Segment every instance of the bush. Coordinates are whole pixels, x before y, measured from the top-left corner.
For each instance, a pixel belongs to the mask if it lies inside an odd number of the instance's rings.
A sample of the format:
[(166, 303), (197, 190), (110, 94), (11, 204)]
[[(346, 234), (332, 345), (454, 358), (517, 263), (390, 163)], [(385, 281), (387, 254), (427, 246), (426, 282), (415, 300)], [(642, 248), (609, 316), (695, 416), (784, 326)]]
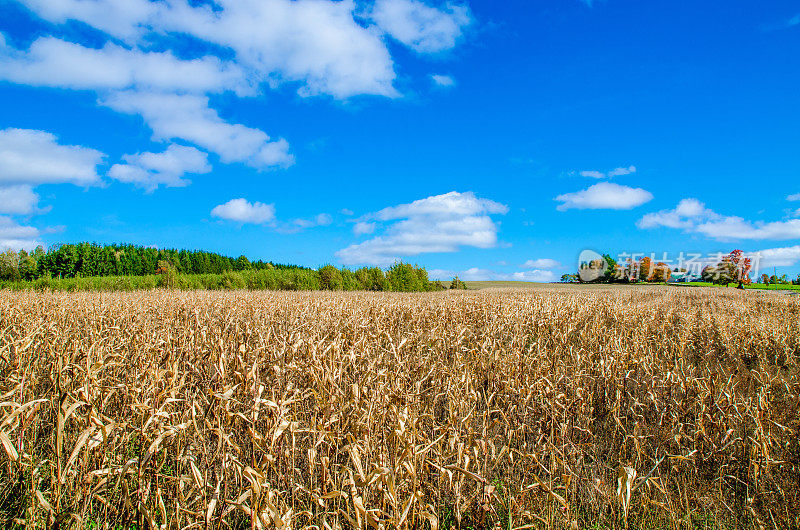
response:
[(318, 270), (320, 288), (326, 290), (343, 290), (343, 280), (342, 273), (335, 267), (331, 265), (326, 265)]
[(411, 265), (403, 262), (398, 262), (387, 270), (386, 277), (391, 291), (404, 292), (425, 291), (429, 290), (427, 271), (415, 265)]
[(467, 288), (466, 283), (461, 280), (458, 276), (455, 276), (452, 280), (451, 282), (450, 289), (455, 289), (466, 290)]
[(424, 268), (404, 263), (397, 263), (386, 272), (377, 267), (366, 267), (353, 271), (345, 268), (339, 269), (329, 264), (316, 271), (312, 269), (283, 267), (269, 267), (245, 269), (239, 271), (227, 270), (217, 274), (181, 274), (174, 266), (161, 262), (158, 274), (118, 276), (97, 276), (85, 277), (78, 275), (68, 278), (52, 278), (48, 273), (30, 282), (19, 279), (0, 281), (0, 288), (66, 291), (127, 291), (156, 288), (198, 290), (244, 289), (255, 290), (314, 290), (425, 291), (444, 290), (445, 286), (439, 281), (429, 281), (427, 272)]

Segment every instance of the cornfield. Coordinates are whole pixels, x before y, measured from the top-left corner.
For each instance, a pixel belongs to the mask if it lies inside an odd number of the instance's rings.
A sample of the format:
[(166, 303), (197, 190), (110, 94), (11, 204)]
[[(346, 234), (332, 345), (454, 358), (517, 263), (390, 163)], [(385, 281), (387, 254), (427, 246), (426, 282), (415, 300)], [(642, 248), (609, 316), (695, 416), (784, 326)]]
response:
[(126, 293), (68, 293), (0, 292), (0, 522), (7, 527), (74, 528), (314, 528), (318, 529), (612, 527), (799, 527), (800, 518), (800, 297), (704, 288), (631, 287), (427, 293), (176, 292), (155, 290)]

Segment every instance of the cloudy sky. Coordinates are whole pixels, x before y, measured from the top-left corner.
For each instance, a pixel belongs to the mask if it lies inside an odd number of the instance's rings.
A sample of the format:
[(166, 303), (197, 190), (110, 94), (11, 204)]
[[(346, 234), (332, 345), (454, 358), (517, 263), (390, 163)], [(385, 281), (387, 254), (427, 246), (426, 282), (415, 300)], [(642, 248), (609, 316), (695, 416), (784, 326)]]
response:
[(575, 269), (578, 254), (586, 248), (612, 253), (705, 254), (738, 248), (765, 251), (763, 265), (795, 277), (800, 269), (800, 4), (787, 0), (760, 3), (744, 0), (682, 2), (626, 0), (487, 0), (476, 1), (393, 0), (0, 0), (0, 247), (23, 248), (84, 240), (212, 250), (230, 255), (309, 265), (388, 265), (398, 259), (419, 263), (445, 277), (457, 272), (465, 278), (550, 280)]

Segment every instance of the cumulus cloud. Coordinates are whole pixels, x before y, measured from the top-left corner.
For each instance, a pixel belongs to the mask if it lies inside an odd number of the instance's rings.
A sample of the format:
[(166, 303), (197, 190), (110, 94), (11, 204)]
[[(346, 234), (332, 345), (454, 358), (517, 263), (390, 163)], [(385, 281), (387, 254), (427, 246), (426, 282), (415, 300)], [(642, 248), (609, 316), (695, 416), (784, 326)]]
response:
[(604, 209), (625, 210), (634, 208), (652, 200), (653, 196), (650, 192), (640, 188), (634, 188), (607, 182), (601, 182), (581, 191), (559, 195), (555, 200), (562, 203), (556, 207), (560, 211), (571, 209)]
[(254, 0), (219, 0), (214, 7), (177, 0), (172, 2), (92, 0), (20, 0), (41, 17), (55, 23), (79, 20), (124, 41), (130, 46), (143, 43), (150, 34), (184, 34), (231, 50), (248, 80), (274, 85), (285, 82), (298, 83), (300, 95), (326, 94), (340, 99), (365, 94), (394, 97), (399, 94), (393, 86), (396, 76), (392, 59), (382, 36), (386, 34), (419, 53), (438, 53), (453, 47), (473, 18), (466, 6), (449, 3), (438, 9), (418, 0), (377, 0), (372, 8), (364, 12), (354, 0), (332, 1)]
[(754, 223), (737, 216), (730, 216), (708, 221), (695, 226), (694, 230), (711, 238), (728, 241), (740, 239), (763, 240), (777, 240), (800, 239), (800, 219), (793, 219), (786, 221), (765, 222), (759, 221)]
[(130, 45), (145, 42), (147, 35), (168, 33), (188, 35), (233, 51), (236, 63), (246, 70), (252, 80), (274, 84), (285, 82), (298, 82), (302, 95), (325, 94), (340, 98), (361, 94), (392, 96), (398, 95), (393, 86), (395, 75), (392, 60), (379, 32), (373, 27), (364, 27), (356, 15), (356, 4), (351, 0), (337, 2), (321, 1), (265, 0), (256, 1), (220, 0), (213, 9), (206, 4), (191, 4), (185, 1), (153, 2), (146, 0), (131, 0), (124, 2), (108, 0), (22, 0), (26, 5), (44, 19), (57, 23), (79, 20), (126, 41)]
[(783, 240), (800, 238), (800, 219), (794, 219), (770, 222), (758, 221), (753, 222), (737, 216), (727, 216), (721, 215), (710, 209), (706, 208), (705, 204), (694, 198), (688, 198), (679, 202), (675, 209), (667, 210), (646, 214), (636, 223), (639, 228), (648, 229), (662, 227), (681, 229), (688, 233), (698, 233), (714, 239), (725, 241), (738, 240)]
[(778, 267), (790, 267), (796, 265), (800, 260), (800, 245), (796, 245), (789, 247), (765, 249), (757, 252), (760, 257), (757, 264), (759, 268)]
[(442, 87), (451, 87), (455, 85), (455, 80), (450, 76), (446, 75), (432, 74), (431, 78), (435, 85)]
[(288, 142), (283, 139), (273, 140), (263, 131), (238, 124), (230, 124), (221, 119), (216, 111), (208, 106), (208, 98), (204, 96), (128, 91), (113, 94), (102, 100), (104, 104), (120, 112), (140, 114), (152, 129), (156, 140), (182, 139), (219, 154), (223, 162), (241, 162), (257, 169), (267, 169), (277, 167), (288, 167), (294, 163), (294, 157), (289, 152)]
[(17, 250), (23, 249), (28, 250), (32, 250), (41, 243), (36, 239), (40, 234), (38, 229), (34, 227), (20, 225), (15, 221), (9, 217), (0, 215), (0, 250), (10, 249)]
[(218, 218), (243, 223), (260, 224), (269, 222), (275, 220), (275, 209), (274, 204), (266, 204), (259, 202), (251, 203), (243, 198), (237, 198), (217, 206), (211, 211), (211, 215)]
[(361, 217), (360, 222), (376, 222), (389, 224), (382, 234), (360, 243), (351, 245), (337, 252), (337, 257), (345, 264), (363, 264), (388, 265), (402, 258), (427, 253), (453, 252), (464, 246), (491, 248), (497, 245), (498, 225), (490, 215), (507, 213), (508, 208), (504, 205), (491, 200), (477, 197), (471, 192), (462, 193), (453, 191), (449, 193), (418, 200), (411, 203), (385, 208), (377, 212)]
[(211, 172), (211, 167), (207, 159), (207, 154), (194, 148), (175, 144), (170, 144), (165, 151), (160, 153), (146, 152), (133, 155), (124, 155), (125, 164), (117, 164), (111, 167), (108, 173), (110, 177), (120, 181), (133, 184), (151, 192), (161, 185), (169, 187), (181, 187), (187, 185), (191, 182), (183, 178), (186, 173), (194, 173), (199, 174)]
[(597, 179), (610, 178), (632, 174), (638, 170), (632, 165), (627, 167), (620, 167), (604, 172), (593, 170), (587, 170), (578, 172), (579, 175), (584, 177)]
[(376, 0), (370, 16), (380, 28), (396, 40), (421, 53), (436, 53), (452, 48), (467, 26), (471, 23), (472, 17), (468, 7), (447, 2), (441, 10), (416, 0)]
[(176, 58), (171, 52), (145, 52), (108, 43), (103, 48), (90, 48), (51, 37), (43, 37), (34, 41), (27, 51), (12, 50), (0, 55), (0, 79), (30, 85), (89, 90), (104, 90), (134, 88), (164, 91), (217, 92), (230, 89), (245, 92), (247, 87), (244, 74), (239, 66), (211, 56), (188, 60)]
[[(284, 138), (273, 140), (262, 130), (225, 121), (209, 104), (208, 94), (232, 91), (240, 96), (254, 95), (289, 84), (303, 97), (324, 95), (343, 100), (360, 94), (397, 98), (395, 66), (387, 44), (387, 34), (419, 53), (437, 53), (453, 47), (472, 17), (467, 7), (449, 3), (438, 9), (417, 0), (378, 0), (370, 10), (354, 0), (219, 0), (213, 4), (183, 0), (156, 2), (149, 0), (19, 0), (38, 16), (53, 24), (79, 21), (108, 34), (109, 41), (96, 48), (50, 36), (39, 37), (26, 49), (15, 49), (0, 38), (0, 79), (23, 84), (96, 91), (100, 103), (120, 112), (141, 115), (158, 140), (180, 139), (218, 154), (224, 163), (241, 162), (260, 170), (290, 166), (295, 161)], [(187, 56), (188, 43), (203, 42), (204, 56)], [(118, 166), (115, 173), (125, 172), (124, 178), (141, 180), (143, 172)]]
[(541, 258), (537, 259), (527, 260), (522, 266), (523, 268), (530, 269), (551, 269), (561, 267), (561, 263), (553, 259), (547, 258)]
[(70, 183), (78, 185), (89, 185), (95, 183), (100, 179), (96, 169), (103, 159), (104, 154), (96, 150), (80, 146), (60, 144), (56, 136), (46, 131), (9, 128), (0, 131), (0, 184), (26, 184), (33, 185), (47, 183)]
[(212, 216), (222, 219), (242, 223), (266, 225), (277, 232), (283, 234), (293, 234), (309, 228), (331, 225), (333, 221), (332, 215), (325, 213), (321, 213), (311, 218), (298, 218), (286, 221), (279, 220), (276, 216), (276, 210), (274, 204), (266, 204), (259, 202), (250, 202), (244, 198), (237, 198), (217, 206), (210, 212)]
[(477, 267), (461, 271), (434, 269), (429, 272), (430, 279), (448, 280), (456, 276), (465, 281), (520, 281), (546, 283), (556, 281), (556, 275), (552, 271), (546, 270), (535, 270), (521, 271), (509, 273), (503, 273)]
[(24, 215), (29, 215), (38, 212), (38, 204), (39, 196), (35, 193), (30, 185), (16, 185), (14, 186), (0, 187), (0, 213)]
[(695, 226), (698, 220), (716, 218), (716, 214), (711, 210), (706, 208), (705, 204), (694, 198), (688, 198), (680, 201), (674, 209), (663, 210), (646, 214), (637, 223), (638, 227), (644, 229), (662, 227), (666, 227), (678, 229), (689, 229)]
[(800, 193), (796, 193), (796, 194), (789, 195), (786, 199), (789, 201), (800, 201)]

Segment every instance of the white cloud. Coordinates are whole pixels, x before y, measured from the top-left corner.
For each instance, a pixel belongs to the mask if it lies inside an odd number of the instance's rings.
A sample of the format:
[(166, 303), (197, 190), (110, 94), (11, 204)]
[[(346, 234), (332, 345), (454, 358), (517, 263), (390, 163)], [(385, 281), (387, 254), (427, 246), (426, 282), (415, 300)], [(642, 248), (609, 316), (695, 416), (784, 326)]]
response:
[(450, 76), (446, 75), (432, 74), (431, 77), (432, 81), (438, 86), (443, 87), (452, 87), (456, 84), (454, 79)]
[(80, 146), (59, 144), (56, 136), (46, 131), (8, 128), (0, 131), (0, 183), (18, 184), (71, 183), (78, 185), (90, 185), (100, 180), (95, 167), (102, 162), (104, 154), (96, 150)]
[(32, 250), (41, 243), (36, 239), (39, 235), (39, 230), (34, 227), (20, 225), (8, 216), (0, 216), (0, 250), (10, 249), (17, 250), (21, 249)]
[(800, 245), (788, 247), (766, 249), (756, 252), (760, 257), (756, 265), (755, 261), (753, 266), (757, 265), (760, 269), (772, 267), (790, 267), (796, 265), (800, 260)]
[(694, 227), (694, 231), (715, 239), (724, 240), (749, 239), (756, 240), (777, 240), (800, 239), (800, 219), (793, 219), (786, 221), (764, 222), (758, 221), (754, 223), (735, 216), (729, 216), (714, 220), (710, 220)]
[(353, 227), (353, 233), (356, 235), (370, 234), (373, 233), (377, 225), (374, 223), (360, 221), (356, 223)]
[(702, 202), (693, 198), (681, 200), (676, 208), (647, 214), (636, 223), (638, 227), (644, 229), (663, 227), (681, 229), (689, 233), (698, 233), (714, 239), (726, 241), (737, 240), (780, 240), (800, 238), (800, 219), (792, 219), (785, 221), (764, 222), (760, 221), (752, 222), (737, 216), (723, 216), (706, 207)]
[(325, 226), (330, 225), (333, 221), (331, 215), (324, 213), (320, 213), (315, 217), (314, 221), (317, 226)]
[(155, 139), (161, 140), (182, 139), (219, 154), (223, 162), (242, 162), (258, 169), (265, 169), (291, 166), (294, 162), (294, 157), (288, 151), (288, 143), (282, 139), (272, 141), (263, 131), (238, 124), (231, 124), (223, 121), (214, 109), (208, 107), (208, 98), (204, 96), (134, 92), (129, 91), (112, 94), (101, 102), (119, 112), (141, 114), (153, 131)]
[(561, 267), (561, 263), (553, 259), (547, 258), (540, 258), (533, 260), (527, 260), (522, 266), (527, 269), (551, 269)]
[(571, 209), (604, 209), (625, 210), (634, 208), (652, 200), (653, 196), (650, 192), (640, 188), (634, 188), (607, 182), (601, 182), (581, 191), (559, 195), (555, 200), (561, 202), (556, 208), (560, 211)]
[(207, 5), (192, 6), (186, 1), (154, 2), (147, 0), (128, 0), (124, 2), (109, 0), (21, 0), (41, 17), (56, 23), (62, 23), (70, 19), (79, 20), (133, 44), (144, 42), (150, 33), (185, 34), (233, 51), (236, 63), (246, 70), (249, 78), (274, 85), (283, 82), (299, 82), (301, 95), (327, 94), (341, 99), (363, 94), (395, 97), (397, 93), (393, 86), (395, 74), (390, 54), (377, 29), (373, 26), (365, 27), (356, 17), (356, 3), (350, 0), (336, 2), (303, 0), (219, 0), (213, 9)]
[(535, 282), (544, 283), (556, 281), (556, 275), (552, 271), (546, 270), (538, 270), (522, 271), (510, 273), (502, 273), (487, 269), (475, 268), (459, 271), (436, 269), (429, 271), (429, 277), (432, 279), (438, 279), (444, 281), (449, 280), (456, 276), (465, 281), (516, 281)]
[(358, 221), (392, 222), (383, 234), (358, 244), (354, 244), (337, 252), (337, 257), (345, 264), (366, 263), (380, 265), (388, 265), (404, 257), (436, 252), (454, 252), (462, 246), (489, 248), (496, 246), (498, 226), (489, 215), (504, 214), (509, 210), (506, 206), (491, 200), (476, 197), (472, 192), (460, 193), (454, 191), (443, 195), (433, 196), (410, 203), (387, 208), (363, 217)]
[(692, 198), (688, 198), (680, 201), (675, 209), (661, 211), (645, 214), (637, 223), (638, 227), (644, 229), (662, 227), (666, 227), (680, 229), (690, 229), (701, 219), (706, 219), (715, 218), (716, 214), (711, 210), (707, 209), (703, 203), (696, 199)]
[[(12, 48), (0, 37), (0, 78), (19, 83), (98, 92), (99, 102), (119, 112), (141, 115), (158, 140), (181, 139), (218, 154), (224, 163), (241, 162), (260, 170), (293, 165), (294, 159), (284, 138), (273, 140), (262, 130), (228, 122), (209, 106), (208, 94), (232, 91), (240, 96), (253, 95), (290, 83), (302, 97), (324, 95), (343, 100), (360, 94), (397, 98), (395, 67), (385, 38), (388, 34), (420, 53), (440, 52), (454, 46), (471, 17), (467, 7), (448, 3), (440, 9), (416, 0), (378, 0), (371, 10), (355, 0), (219, 0), (213, 4), (186, 0), (19, 0), (38, 16), (57, 25), (77, 20), (108, 34), (112, 39), (96, 49), (50, 36), (38, 38), (25, 51)], [(202, 41), (209, 52), (202, 57), (185, 57), (193, 41)], [(142, 172), (117, 167), (129, 179), (142, 179)]]
[(351, 209), (345, 208), (341, 208), (343, 209), (339, 210), (339, 213), (346, 216), (350, 216), (354, 215), (354, 213)]
[(610, 178), (632, 174), (638, 170), (632, 165), (627, 167), (618, 167), (607, 172), (603, 172), (595, 170), (580, 171), (578, 174), (584, 177), (597, 179)]
[(145, 22), (156, 15), (161, 5), (145, 0), (106, 1), (90, 0), (21, 0), (23, 4), (43, 18), (54, 23), (62, 24), (70, 20), (82, 21), (103, 31), (129, 41), (141, 36), (145, 29)]
[(294, 234), (304, 230), (320, 226), (327, 226), (333, 223), (333, 217), (326, 213), (320, 213), (311, 219), (301, 218), (297, 218), (287, 222), (277, 222), (273, 224), (274, 228), (278, 233), (287, 234)]
[(610, 177), (623, 176), (631, 174), (637, 171), (636, 167), (632, 165), (628, 167), (619, 167), (612, 170), (608, 172), (608, 176)]
[(181, 187), (187, 185), (191, 182), (183, 178), (186, 173), (194, 173), (201, 174), (211, 172), (211, 167), (207, 159), (207, 154), (194, 148), (171, 143), (163, 153), (146, 152), (133, 155), (124, 155), (125, 164), (117, 164), (111, 167), (108, 173), (110, 177), (122, 182), (131, 183), (143, 188), (150, 193), (160, 185), (171, 187)]
[(39, 196), (35, 193), (30, 185), (16, 185), (14, 186), (0, 187), (0, 213), (10, 214), (27, 215), (37, 212)]
[(472, 19), (469, 9), (465, 6), (448, 2), (441, 10), (417, 0), (376, 0), (370, 16), (381, 29), (398, 41), (420, 53), (436, 53), (452, 48), (463, 33), (464, 28), (471, 23)]
[(212, 56), (189, 60), (179, 59), (170, 52), (145, 52), (108, 43), (102, 48), (90, 48), (51, 37), (42, 37), (33, 42), (27, 51), (8, 50), (0, 56), (0, 78), (21, 84), (88, 90), (104, 90), (134, 88), (161, 91), (218, 92), (228, 89), (247, 92), (244, 73), (237, 65), (224, 62)]
[(796, 193), (798, 194), (793, 194), (786, 197), (786, 200), (791, 201), (800, 201), (800, 193)]
[(219, 218), (244, 223), (260, 224), (273, 221), (275, 217), (275, 209), (274, 204), (266, 204), (258, 202), (251, 203), (243, 198), (237, 198), (217, 206), (211, 211), (211, 215)]

